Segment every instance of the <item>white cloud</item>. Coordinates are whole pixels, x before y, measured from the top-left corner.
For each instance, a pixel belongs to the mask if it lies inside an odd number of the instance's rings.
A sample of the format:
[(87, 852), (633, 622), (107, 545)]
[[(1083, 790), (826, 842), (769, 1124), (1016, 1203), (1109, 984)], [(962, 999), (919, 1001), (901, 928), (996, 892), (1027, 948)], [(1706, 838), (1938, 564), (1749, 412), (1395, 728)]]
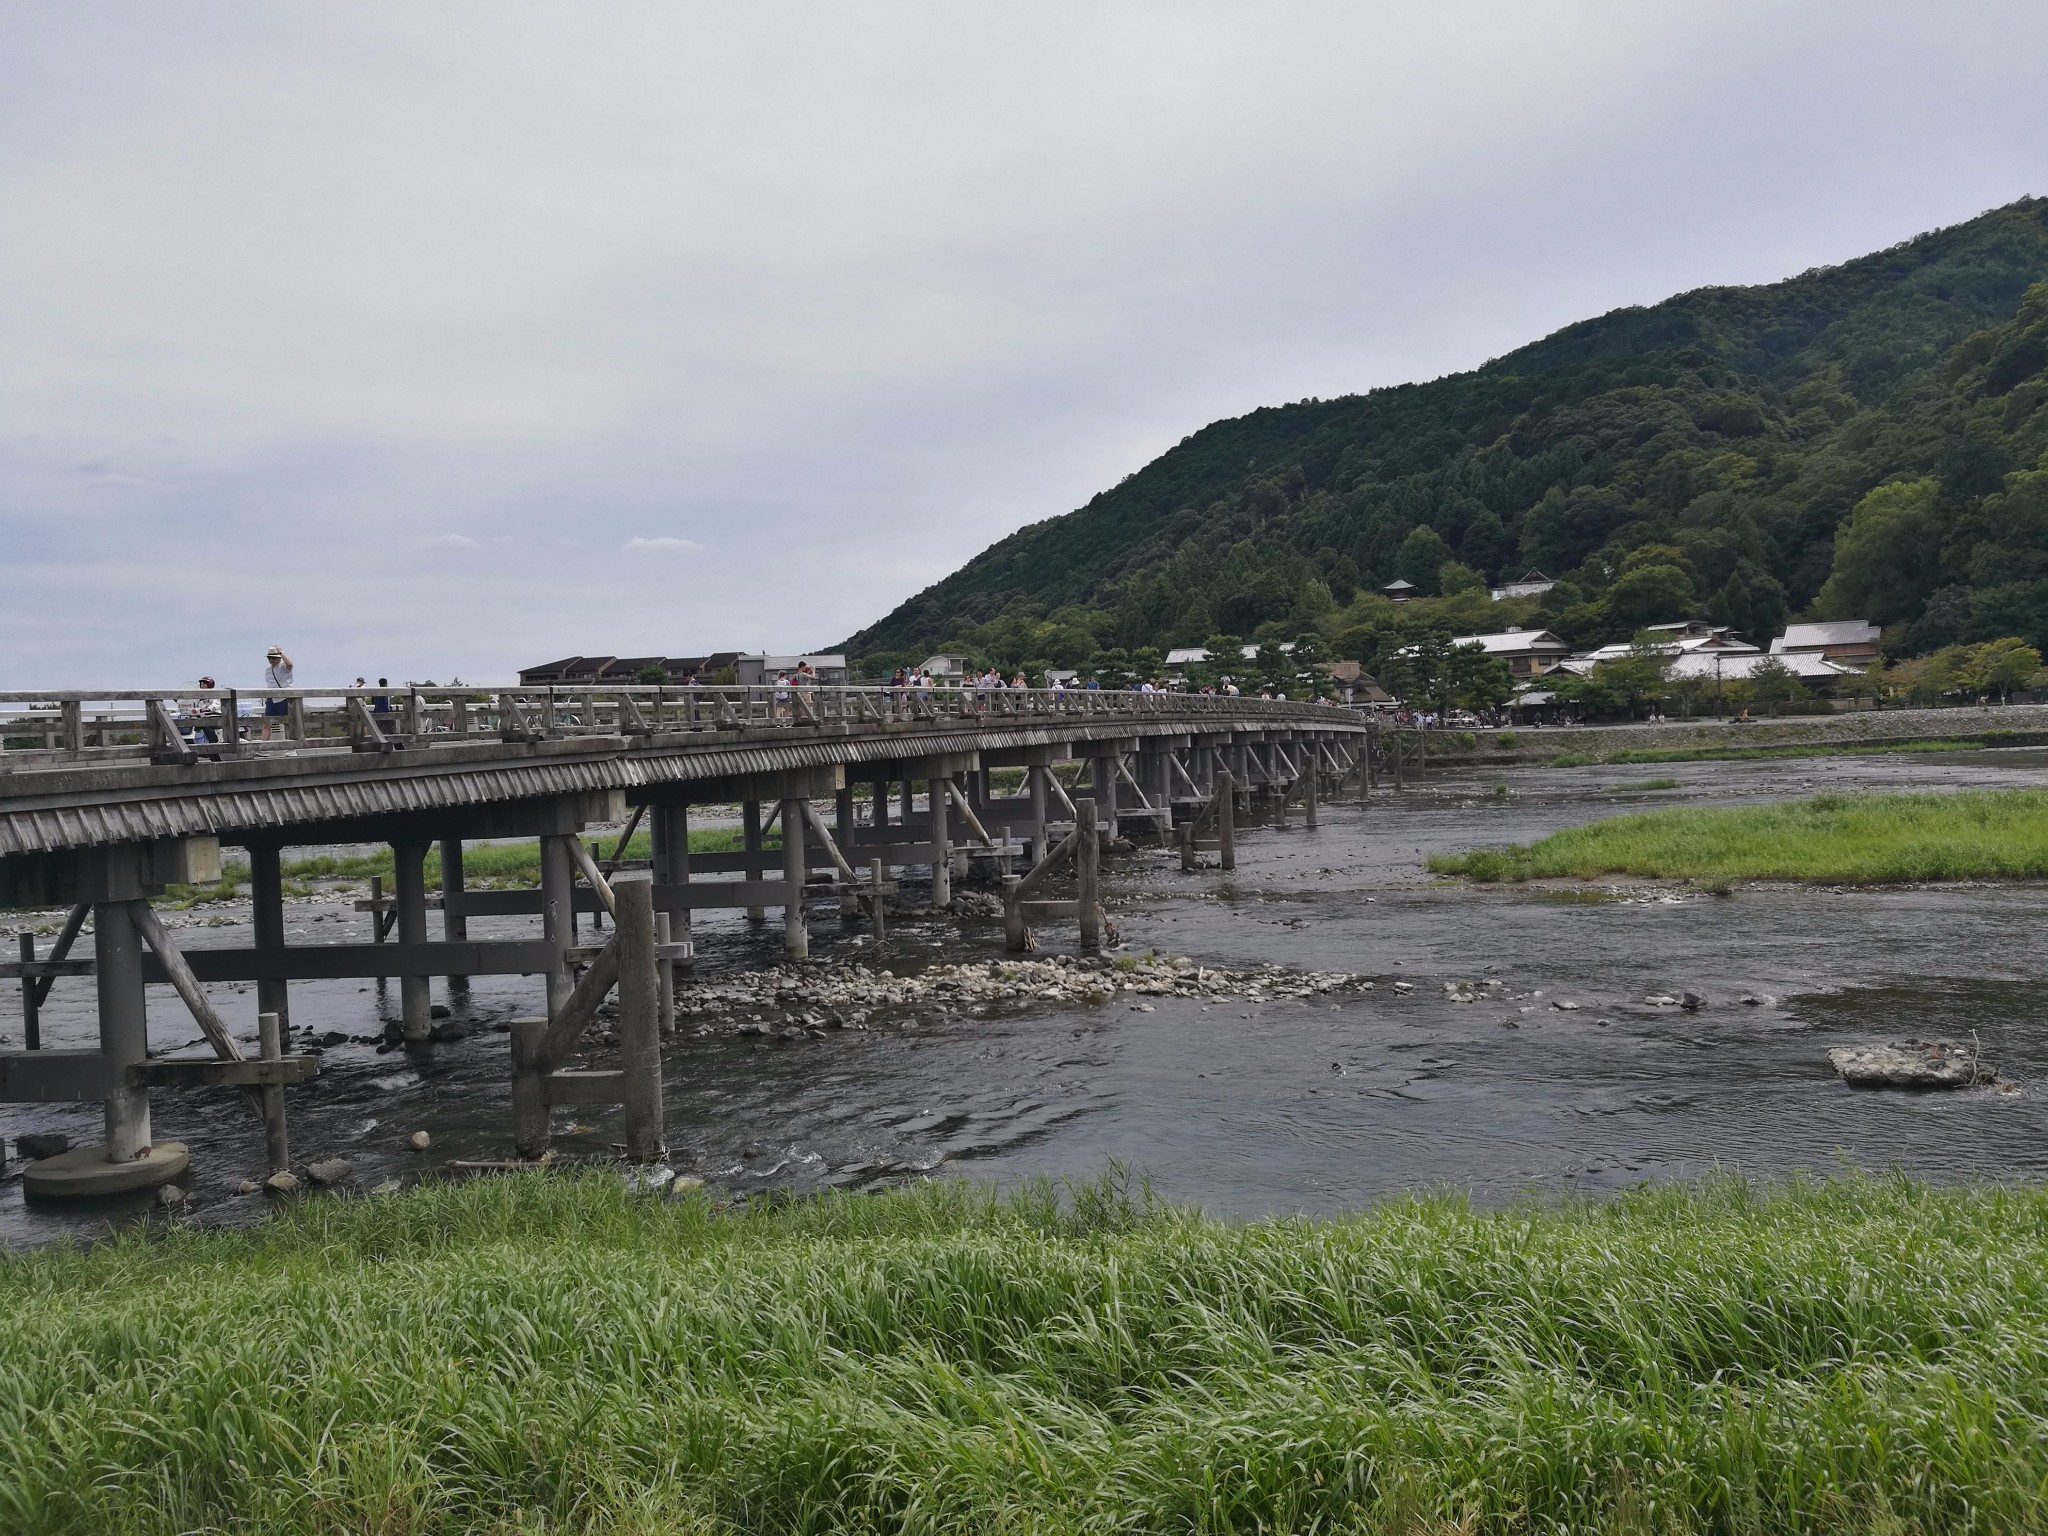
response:
[(424, 538), (420, 541), (422, 546), (426, 548), (460, 550), (478, 547), (479, 541), (473, 537), (454, 533), (445, 533)]
[(695, 540), (671, 536), (634, 536), (620, 547), (623, 553), (655, 552), (692, 553), (701, 551), (704, 547)]

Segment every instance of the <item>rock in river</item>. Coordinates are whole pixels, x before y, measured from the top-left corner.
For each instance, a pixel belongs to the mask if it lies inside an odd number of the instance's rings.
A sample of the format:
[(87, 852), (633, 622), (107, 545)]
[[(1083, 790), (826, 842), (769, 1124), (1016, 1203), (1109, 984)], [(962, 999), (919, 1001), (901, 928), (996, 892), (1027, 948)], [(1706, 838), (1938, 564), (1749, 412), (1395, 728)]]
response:
[(1844, 1081), (1853, 1086), (1926, 1089), (1966, 1087), (1978, 1080), (1978, 1070), (1974, 1050), (1950, 1041), (1919, 1042), (1908, 1041), (1889, 1045), (1831, 1048), (1828, 1060)]

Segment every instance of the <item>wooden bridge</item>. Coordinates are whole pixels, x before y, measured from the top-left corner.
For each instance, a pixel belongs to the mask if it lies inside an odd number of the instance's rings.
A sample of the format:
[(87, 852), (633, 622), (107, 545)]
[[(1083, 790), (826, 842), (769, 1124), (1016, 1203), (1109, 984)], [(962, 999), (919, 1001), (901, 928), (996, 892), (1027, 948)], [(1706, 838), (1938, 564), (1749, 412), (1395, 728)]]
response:
[[(240, 1086), (270, 1127), (273, 1162), (285, 1158), (281, 1088), (315, 1073), (318, 1057), (285, 1054), (293, 980), (399, 976), (405, 1039), (429, 1039), (432, 977), (541, 976), (545, 1011), (513, 1026), (516, 1142), (527, 1156), (544, 1147), (549, 1103), (624, 1102), (631, 1146), (648, 1154), (660, 1143), (659, 1033), (672, 1014), (674, 970), (691, 960), (690, 914), (710, 908), (780, 909), (787, 955), (807, 956), (807, 904), (879, 917), (894, 876), (928, 872), (931, 905), (944, 909), (973, 861), (1010, 877), (1013, 934), (1056, 858), (1092, 879), (1096, 846), (1120, 836), (1162, 841), (1214, 827), (1220, 786), (1225, 830), (1258, 797), (1280, 806), (1369, 771), (1365, 719), (1337, 706), (1204, 695), (1112, 691), (790, 686), (477, 688), (113, 691), (0, 692), (0, 907), (69, 907), (65, 929), (44, 955), (27, 935), (0, 974), (20, 979), (27, 1049), (0, 1053), (0, 1102), (104, 1100), (107, 1142), (29, 1167), (32, 1193), (105, 1193), (165, 1181), (186, 1166), (182, 1146), (152, 1141), (150, 1090), (176, 1086)], [(373, 902), (378, 943), (286, 945), (280, 858), (285, 847), (371, 842), (394, 848), (393, 892)], [(223, 844), (247, 850), (254, 940), (248, 948), (179, 950), (149, 906), (166, 885), (217, 881)], [(41, 1049), (37, 1013), (57, 977), (94, 975), (101, 1039), (97, 1050)], [(466, 890), (464, 842), (511, 837), (539, 839), (540, 885), (529, 890)], [(210, 1042), (212, 1058), (182, 1061), (148, 1055), (145, 985), (170, 982)], [(598, 1003), (616, 985), (626, 1066), (610, 1074), (563, 1070)], [(253, 980), (264, 1055), (245, 1061), (202, 984)], [(690, 852), (691, 808), (739, 805), (742, 827), (738, 851)], [(643, 870), (593, 856), (586, 826), (646, 827), (652, 856)], [(471, 940), (468, 918), (526, 914), (540, 919), (537, 938)], [(441, 935), (430, 938), (424, 858), (439, 847)], [(615, 936), (601, 947), (579, 942), (578, 913), (610, 915)], [(1089, 935), (1093, 890), (1084, 902), (1036, 904), (1042, 916), (1074, 905)], [(1087, 782), (1070, 790), (1054, 765), (1079, 762)], [(1007, 768), (1021, 792), (998, 793), (992, 775)], [(90, 920), (92, 956), (71, 953)]]

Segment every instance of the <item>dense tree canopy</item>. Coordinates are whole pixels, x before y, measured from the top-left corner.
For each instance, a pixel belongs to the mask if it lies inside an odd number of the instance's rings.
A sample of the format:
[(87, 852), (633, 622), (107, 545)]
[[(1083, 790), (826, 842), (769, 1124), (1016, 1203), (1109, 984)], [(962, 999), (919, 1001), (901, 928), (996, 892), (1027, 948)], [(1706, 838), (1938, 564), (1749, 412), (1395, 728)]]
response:
[(1205, 428), (1076, 512), (1022, 529), (847, 642), (863, 658), (911, 659), (956, 644), (1008, 666), (1085, 662), (1109, 651), (1197, 644), (1221, 631), (1255, 642), (1318, 632), (1334, 642), (1376, 620), (1375, 588), (1398, 577), (1431, 594), (1511, 579), (1536, 566), (1560, 582), (1539, 604), (1478, 604), (1475, 623), (1533, 622), (1581, 645), (1626, 639), (1644, 624), (1708, 615), (1764, 639), (1795, 613), (1869, 618), (1885, 626), (1887, 650), (1903, 656), (2010, 635), (2048, 646), (2048, 199), (2029, 199), (1872, 256), (1761, 288), (1708, 289), (1576, 325), (1471, 373), (1342, 399), (1268, 408)]

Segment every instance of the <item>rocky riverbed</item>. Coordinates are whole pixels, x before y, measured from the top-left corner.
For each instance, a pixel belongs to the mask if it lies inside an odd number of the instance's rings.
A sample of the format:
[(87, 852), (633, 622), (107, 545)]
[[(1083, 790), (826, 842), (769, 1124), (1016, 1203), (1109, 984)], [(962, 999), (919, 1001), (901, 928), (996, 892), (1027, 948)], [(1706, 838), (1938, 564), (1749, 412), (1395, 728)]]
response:
[(1275, 964), (1236, 969), (1202, 965), (1191, 959), (1148, 954), (1142, 957), (1073, 957), (939, 964), (907, 974), (847, 963), (776, 966), (678, 990), (678, 1022), (701, 1034), (780, 1035), (791, 1038), (822, 1034), (828, 1029), (911, 1026), (991, 1011), (1104, 1006), (1122, 999), (1187, 998), (1300, 999), (1372, 990), (1374, 981), (1350, 973), (1297, 971)]

